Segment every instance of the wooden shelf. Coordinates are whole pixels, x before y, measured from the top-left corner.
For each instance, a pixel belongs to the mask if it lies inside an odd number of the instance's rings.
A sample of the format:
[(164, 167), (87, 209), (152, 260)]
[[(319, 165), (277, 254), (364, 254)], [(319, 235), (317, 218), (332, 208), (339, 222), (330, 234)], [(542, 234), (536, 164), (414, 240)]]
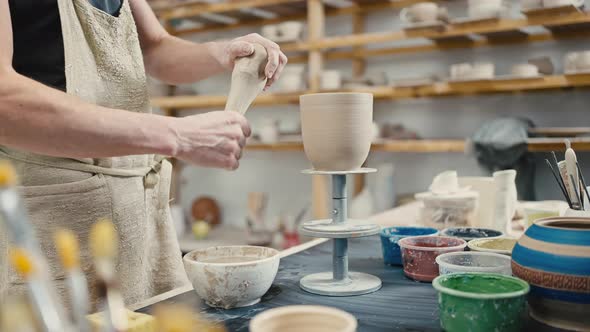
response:
[[(205, 3), (201, 1), (149, 1), (157, 16), (165, 22), (176, 19), (188, 18), (203, 23), (201, 27), (177, 30), (170, 27), (171, 33), (178, 35), (227, 30), (246, 27), (261, 26), (291, 20), (305, 20), (307, 16), (306, 0), (253, 0), (227, 1), (216, 3)], [(357, 0), (353, 2), (346, 1), (331, 3), (325, 3), (327, 16), (346, 15), (371, 12), (388, 9), (401, 9), (424, 0), (401, 0), (397, 1), (377, 0)], [(236, 21), (235, 23), (223, 24), (207, 21), (199, 15), (210, 14), (222, 15)], [(276, 15), (276, 18), (263, 18), (249, 11), (253, 8)]]
[[(456, 139), (427, 139), (425, 140), (391, 140), (372, 144), (371, 152), (417, 153), (464, 153), (467, 146), (466, 140)], [(560, 138), (531, 138), (528, 142), (528, 151), (533, 152), (565, 151), (564, 139)], [(247, 150), (280, 152), (289, 151), (303, 151), (303, 144), (300, 142), (283, 142), (274, 144), (250, 143), (246, 146)], [(569, 138), (574, 149), (579, 152), (590, 151), (590, 138)]]
[[(440, 82), (432, 84), (410, 87), (395, 87), (391, 86), (349, 90), (338, 90), (350, 92), (368, 92), (373, 94), (376, 100), (391, 100), (409, 98), (436, 97), (459, 95), (467, 95), (536, 91), (545, 90), (552, 90), (590, 86), (590, 73), (583, 74), (561, 75), (555, 75), (526, 79), (501, 79), (478, 81), (452, 82)], [(164, 109), (190, 109), (223, 107), (226, 102), (226, 96), (175, 96), (173, 97), (162, 97), (152, 98), (152, 105)], [(267, 105), (298, 104), (300, 95), (311, 91), (283, 94), (262, 94), (254, 101), (254, 105), (260, 106)]]

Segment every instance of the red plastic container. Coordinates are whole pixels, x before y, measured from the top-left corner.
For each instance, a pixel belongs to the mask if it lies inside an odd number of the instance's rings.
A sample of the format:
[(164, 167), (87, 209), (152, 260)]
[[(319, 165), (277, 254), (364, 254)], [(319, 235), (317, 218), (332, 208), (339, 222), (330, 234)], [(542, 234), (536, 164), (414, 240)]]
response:
[(464, 251), (467, 242), (459, 238), (438, 236), (419, 236), (415, 237), (408, 237), (401, 240), (398, 243), (401, 248), (402, 258), (405, 276), (418, 281), (430, 282), (439, 275), (439, 267), (435, 260), (438, 255), (450, 252)]

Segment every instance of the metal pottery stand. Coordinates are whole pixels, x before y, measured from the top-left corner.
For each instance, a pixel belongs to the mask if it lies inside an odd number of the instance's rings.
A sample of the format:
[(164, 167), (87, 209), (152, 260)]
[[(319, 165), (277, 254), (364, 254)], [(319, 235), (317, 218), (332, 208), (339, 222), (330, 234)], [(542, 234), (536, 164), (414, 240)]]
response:
[(304, 174), (317, 175), (332, 175), (332, 219), (317, 220), (304, 223), (299, 231), (306, 236), (333, 239), (333, 254), (332, 271), (308, 275), (300, 280), (300, 287), (304, 290), (311, 293), (328, 296), (350, 296), (366, 294), (374, 292), (381, 288), (382, 284), (379, 278), (369, 274), (358, 272), (348, 272), (348, 239), (353, 238), (370, 236), (380, 233), (379, 225), (367, 224), (362, 221), (348, 219), (346, 175), (351, 174), (363, 174), (376, 172), (377, 169), (363, 168), (358, 170), (337, 172), (308, 170), (303, 171)]

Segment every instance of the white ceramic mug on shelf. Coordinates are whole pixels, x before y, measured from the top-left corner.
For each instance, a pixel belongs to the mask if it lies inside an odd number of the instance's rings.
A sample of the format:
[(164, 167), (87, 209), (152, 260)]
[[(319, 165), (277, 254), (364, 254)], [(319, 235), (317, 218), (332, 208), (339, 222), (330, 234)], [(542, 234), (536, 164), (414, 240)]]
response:
[(459, 63), (461, 64), (457, 64), (451, 65), (450, 70), (451, 78), (454, 79), (459, 79), (466, 78), (469, 74), (473, 66), (469, 63)]
[(571, 52), (566, 54), (564, 62), (565, 72), (568, 73), (573, 73), (581, 71), (590, 71), (590, 51), (583, 51), (579, 52)]
[(521, 0), (521, 8), (522, 10), (526, 10), (537, 9), (543, 7), (543, 0)]
[(445, 7), (439, 7), (437, 3), (431, 2), (422, 2), (413, 5), (409, 7), (403, 8), (400, 13), (400, 18), (403, 22), (408, 23), (433, 23), (438, 21), (442, 18), (446, 16), (447, 12)]
[(509, 10), (510, 6), (506, 1), (502, 0), (470, 0), (468, 3), (468, 16), (473, 19), (480, 19), (498, 17)]
[(272, 144), (276, 143), (279, 139), (279, 124), (277, 120), (271, 119), (263, 119), (261, 126), (258, 133), (259, 138), (262, 143), (267, 144)]
[(326, 90), (336, 90), (341, 88), (342, 82), (342, 73), (338, 70), (326, 70), (321, 73), (320, 80), (320, 85), (321, 89)]
[(279, 34), (277, 25), (272, 24), (270, 25), (266, 25), (261, 28), (261, 35), (266, 38), (273, 41), (278, 39)]
[(536, 66), (532, 64), (525, 63), (521, 64), (517, 64), (512, 67), (511, 71), (511, 75), (519, 77), (534, 77), (539, 75), (539, 71), (537, 66)]
[(572, 6), (580, 7), (584, 5), (585, 1), (586, 0), (543, 0), (543, 6), (547, 8), (565, 6), (574, 5)]
[(288, 21), (281, 23), (278, 27), (280, 38), (288, 41), (292, 41), (300, 39), (302, 35), (304, 26), (302, 22), (296, 21)]
[(494, 77), (495, 73), (495, 66), (493, 63), (489, 62), (479, 62), (481, 63), (476, 63), (474, 64), (469, 72), (468, 78), (473, 79), (491, 79)]

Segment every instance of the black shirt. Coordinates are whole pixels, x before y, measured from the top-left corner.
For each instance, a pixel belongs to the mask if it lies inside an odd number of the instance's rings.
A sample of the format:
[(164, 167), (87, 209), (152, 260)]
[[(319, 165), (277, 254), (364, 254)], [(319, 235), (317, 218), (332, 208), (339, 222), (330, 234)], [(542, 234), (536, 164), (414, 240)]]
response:
[[(18, 73), (52, 87), (65, 91), (66, 87), (64, 51), (60, 17), (57, 0), (8, 0), (12, 24), (14, 53), (12, 66)], [(89, 0), (95, 7), (117, 16), (123, 0)]]

